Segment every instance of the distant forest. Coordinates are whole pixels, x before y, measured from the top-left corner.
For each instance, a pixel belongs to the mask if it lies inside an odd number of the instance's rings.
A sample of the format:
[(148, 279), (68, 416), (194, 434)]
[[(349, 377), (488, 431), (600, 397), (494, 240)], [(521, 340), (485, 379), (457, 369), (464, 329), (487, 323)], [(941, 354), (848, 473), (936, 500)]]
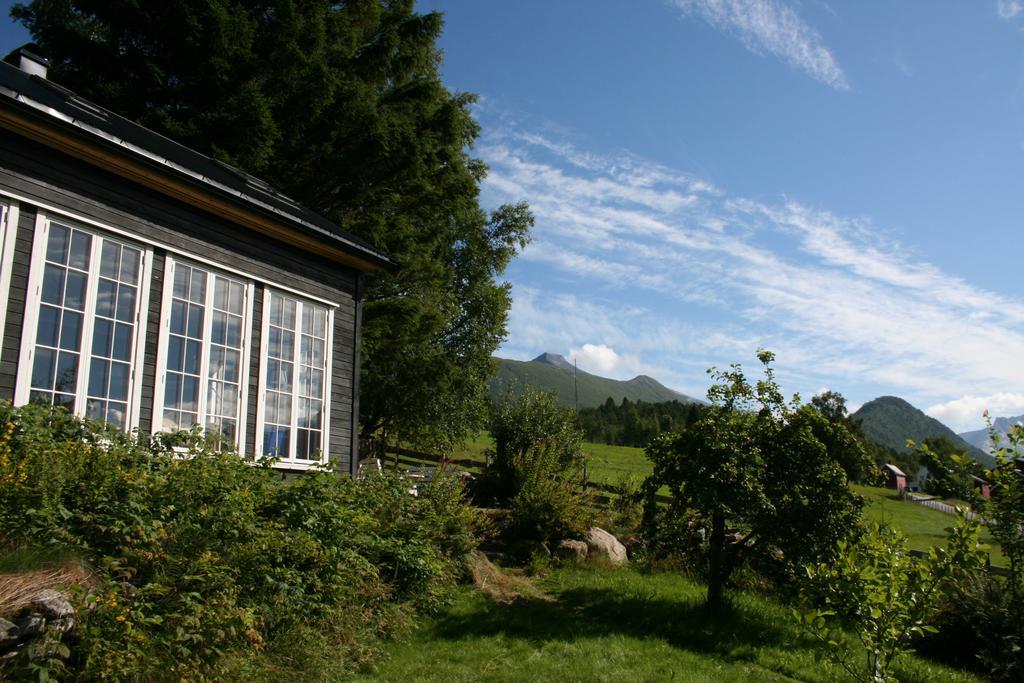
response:
[(682, 431), (692, 422), (699, 418), (704, 410), (703, 405), (678, 401), (658, 402), (631, 401), (625, 397), (618, 406), (610, 396), (603, 404), (595, 408), (587, 408), (579, 410), (579, 418), (586, 440), (591, 442), (643, 448), (654, 438), (662, 433)]

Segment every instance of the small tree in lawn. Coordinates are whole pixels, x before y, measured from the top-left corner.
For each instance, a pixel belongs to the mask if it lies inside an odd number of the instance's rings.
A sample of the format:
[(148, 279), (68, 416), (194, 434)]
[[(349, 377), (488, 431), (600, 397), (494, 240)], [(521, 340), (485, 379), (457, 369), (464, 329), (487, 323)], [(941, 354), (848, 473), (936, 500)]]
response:
[[(840, 542), (836, 559), (808, 566), (809, 581), (804, 591), (804, 600), (815, 607), (794, 613), (801, 625), (824, 645), (831, 659), (843, 667), (853, 680), (877, 683), (893, 680), (894, 667), (899, 658), (909, 650), (914, 640), (928, 633), (936, 633), (934, 624), (945, 597), (954, 594), (971, 573), (981, 568), (985, 559), (984, 547), (978, 543), (978, 525), (961, 514), (958, 524), (948, 530), (947, 548), (933, 547), (926, 558), (913, 558), (906, 545), (906, 539), (896, 530), (876, 525), (854, 543)], [(851, 659), (842, 634), (832, 624), (839, 619), (856, 634), (864, 650), (864, 659)]]
[[(676, 520), (693, 517), (704, 530), (705, 539), (700, 546), (708, 576), (707, 606), (719, 608), (729, 576), (745, 554), (756, 551), (791, 575), (801, 563), (825, 558), (834, 552), (836, 541), (846, 537), (856, 528), (861, 501), (848, 489), (846, 474), (816, 432), (844, 428), (831, 424), (815, 410), (800, 405), (797, 397), (787, 404), (775, 380), (771, 365), (775, 355), (768, 351), (758, 351), (765, 378), (752, 384), (737, 363), (724, 371), (710, 370), (715, 382), (707, 393), (712, 407), (680, 434), (663, 437), (650, 444), (646, 452), (655, 469), (645, 483), (645, 532), (654, 545), (664, 545), (665, 531), (676, 526)], [(663, 485), (670, 490), (673, 500), (667, 507), (658, 506), (654, 495)]]

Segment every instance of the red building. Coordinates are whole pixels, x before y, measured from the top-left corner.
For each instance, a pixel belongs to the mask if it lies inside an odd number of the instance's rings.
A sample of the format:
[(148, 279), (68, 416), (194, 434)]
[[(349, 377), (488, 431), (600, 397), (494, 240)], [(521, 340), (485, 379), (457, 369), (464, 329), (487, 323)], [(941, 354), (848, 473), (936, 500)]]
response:
[(883, 469), (886, 479), (885, 487), (894, 489), (901, 493), (907, 488), (907, 475), (894, 465), (890, 464), (885, 464)]

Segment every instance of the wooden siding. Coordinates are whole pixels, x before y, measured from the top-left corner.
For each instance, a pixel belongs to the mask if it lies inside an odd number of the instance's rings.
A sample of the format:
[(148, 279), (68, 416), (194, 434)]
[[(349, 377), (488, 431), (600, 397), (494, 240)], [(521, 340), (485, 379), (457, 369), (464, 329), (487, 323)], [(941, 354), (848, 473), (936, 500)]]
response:
[(15, 382), (21, 342), (29, 267), (31, 258), (36, 213), (33, 207), (20, 203), (19, 208), (19, 218), (17, 226), (8, 226), (17, 230), (15, 241), (10, 286), (7, 296), (7, 308), (5, 328), (2, 332), (3, 338), (0, 359), (0, 399), (14, 401)]
[(359, 273), (320, 256), (275, 240), (201, 211), (9, 133), (0, 129), (0, 190), (26, 198), (20, 202), (20, 216), (0, 369), (0, 398), (13, 398), (36, 204), (58, 208), (83, 219), (93, 220), (136, 236), (144, 243), (155, 242), (151, 283), (146, 335), (140, 419), (140, 429), (151, 430), (164, 271), (168, 252), (190, 255), (250, 274), (256, 282), (250, 337), (249, 389), (246, 420), (246, 450), (251, 453), (258, 442), (256, 431), (263, 287), (278, 285), (337, 304), (334, 315), (329, 456), (350, 471), (357, 348), (356, 301)]

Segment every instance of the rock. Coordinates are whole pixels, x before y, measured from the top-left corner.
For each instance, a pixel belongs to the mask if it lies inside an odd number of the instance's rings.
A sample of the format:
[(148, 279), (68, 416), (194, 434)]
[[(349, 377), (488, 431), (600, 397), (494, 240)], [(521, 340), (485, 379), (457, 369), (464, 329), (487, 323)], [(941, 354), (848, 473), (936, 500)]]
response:
[(580, 560), (586, 559), (588, 552), (588, 546), (585, 541), (575, 540), (562, 540), (557, 547), (557, 554), (560, 556)]
[(34, 612), (21, 617), (18, 621), (17, 626), (20, 638), (23, 639), (43, 633), (46, 626), (46, 619), (39, 613)]
[(33, 600), (31, 604), (34, 609), (48, 619), (52, 620), (73, 618), (75, 614), (74, 608), (63, 593), (52, 589), (47, 589), (40, 592)]
[(19, 630), (15, 624), (0, 617), (0, 653), (3, 653), (15, 647), (19, 641)]
[(590, 556), (601, 556), (605, 557), (613, 563), (620, 564), (627, 562), (628, 558), (625, 546), (617, 540), (615, 536), (604, 530), (597, 527), (592, 527), (588, 532), (586, 538), (586, 542)]

